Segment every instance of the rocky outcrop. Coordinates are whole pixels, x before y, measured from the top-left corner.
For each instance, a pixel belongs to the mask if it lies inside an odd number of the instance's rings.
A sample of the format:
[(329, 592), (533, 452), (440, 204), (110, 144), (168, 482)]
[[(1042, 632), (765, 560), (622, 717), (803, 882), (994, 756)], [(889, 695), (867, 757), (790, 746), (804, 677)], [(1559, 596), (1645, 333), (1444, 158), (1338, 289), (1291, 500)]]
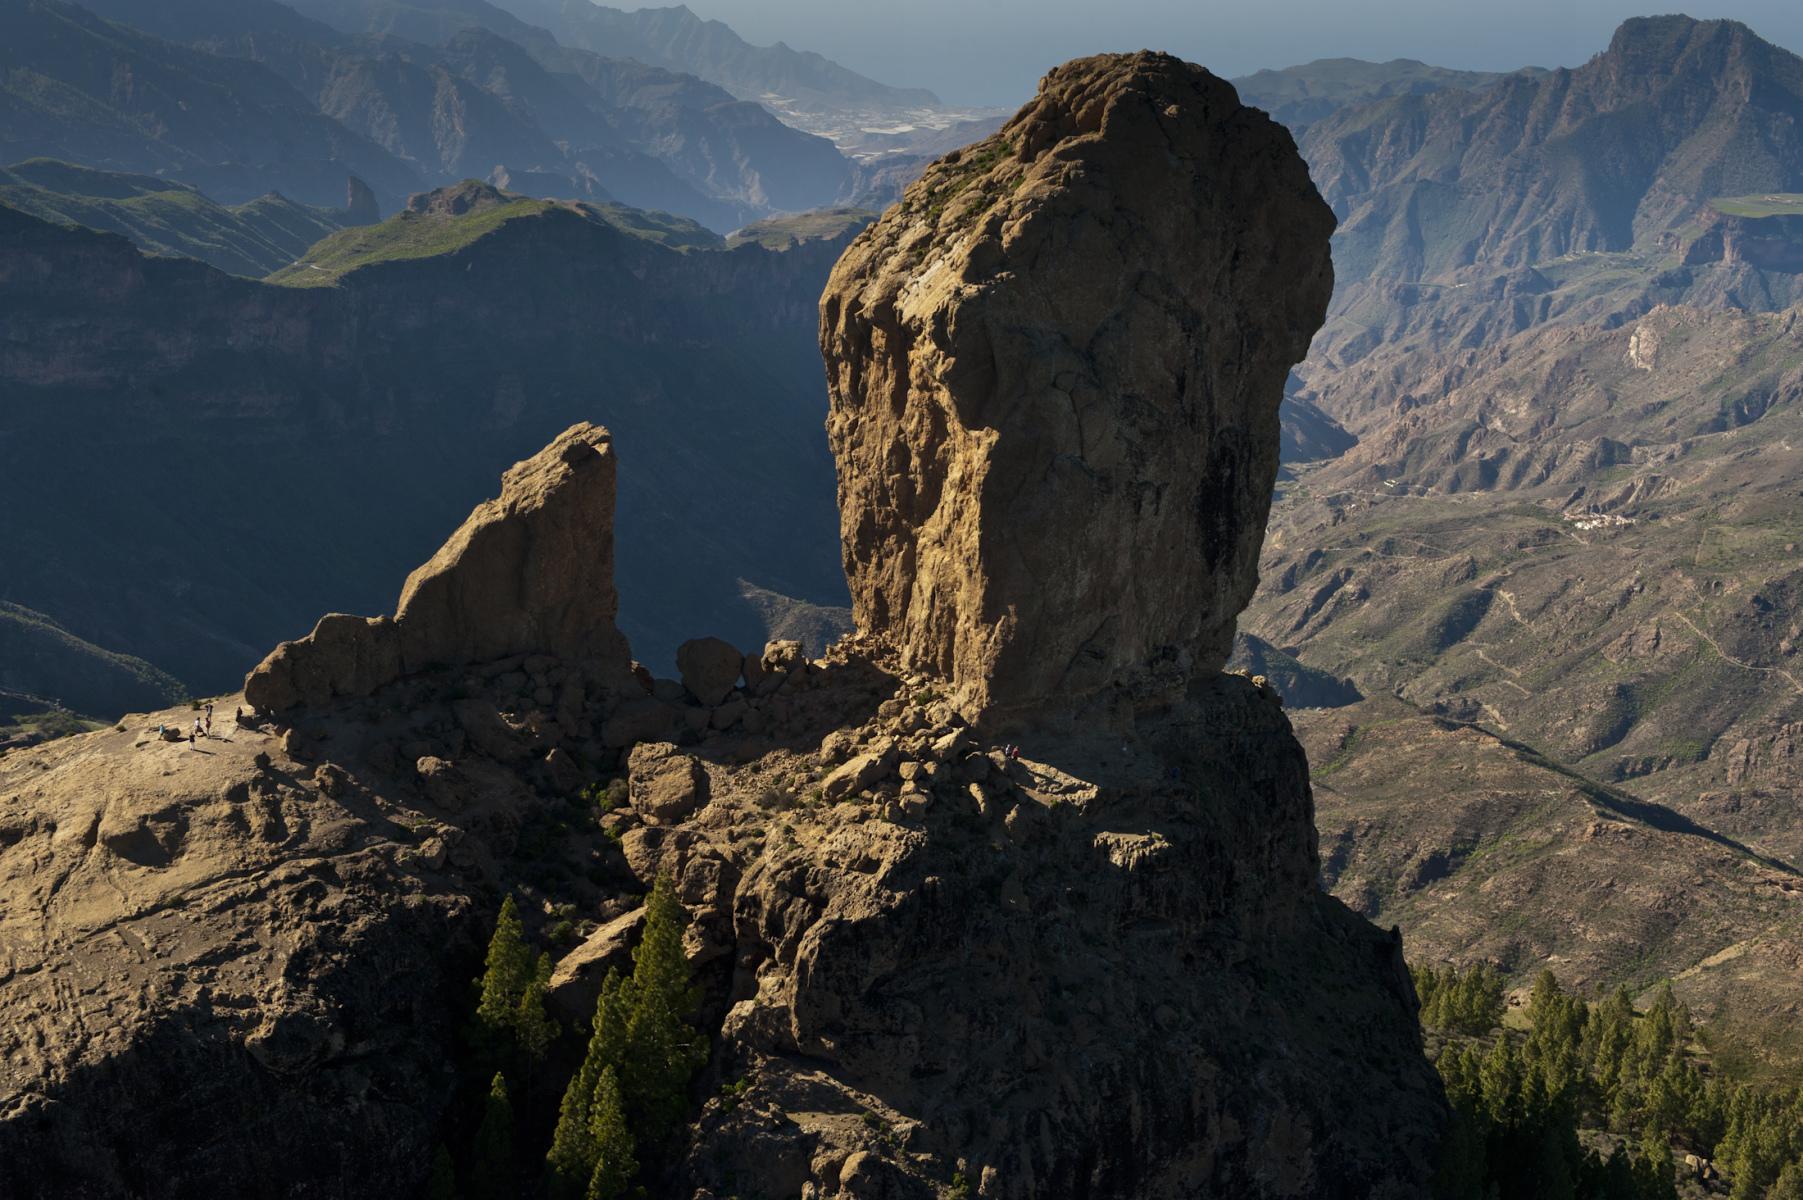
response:
[(1236, 615), (1249, 599), (1278, 461), (1278, 410), (1288, 369), (1303, 357), (1333, 289), (1328, 244), (1334, 218), (1315, 193), (1287, 132), (1241, 102), (1227, 83), (1169, 56), (1146, 53), (1079, 60), (1048, 73), (1037, 98), (990, 139), (940, 160), (839, 261), (822, 300), (822, 339), (831, 396), (829, 435), (838, 462), (843, 552), (859, 627), (892, 633), (908, 666), (948, 677), (973, 710), (995, 714), (1046, 709), (1124, 682), (1166, 697), (1226, 661)]
[[(581, 425), (520, 467), (406, 588), (394, 619), (334, 618), (260, 667), (246, 691), (285, 718), (205, 749), (117, 730), (0, 761), (1, 1031), (21, 1030), (0, 1060), (0, 1186), (30, 1194), (74, 1177), (93, 1196), (328, 1195), (332, 1179), (370, 1196), (418, 1191), (439, 1138), (467, 1161), (459, 1113), (438, 1130), (455, 1004), (455, 934), (511, 889), (536, 936), (571, 947), (548, 975), (555, 1006), (578, 1021), (636, 936), (645, 886), (672, 879), (713, 1052), (686, 1145), (650, 1194), (696, 1200), (758, 1192), (809, 1199), (1168, 1200), (1197, 1195), (1356, 1198), (1425, 1195), (1446, 1106), (1421, 1044), (1401, 945), (1320, 892), (1307, 764), (1274, 693), (1260, 681), (1216, 671), (1251, 571), (1276, 460), (1282, 370), (1319, 318), (1327, 222), (1285, 140), (1205, 73), (1159, 55), (1088, 59), (1056, 72), (966, 189), (940, 165), (911, 199), (918, 279), (880, 253), (906, 206), (847, 260), (875, 271), (863, 291), (830, 293), (826, 308), (849, 561), (864, 629), (813, 660), (792, 640), (746, 655), (712, 638), (685, 647), (681, 684), (632, 670), (612, 623), (611, 453), (604, 433)], [(222, 1114), (242, 1094), (260, 1121), (193, 1121), (189, 1097)], [(953, 215), (1008, 212), (983, 250)], [(573, 1038), (539, 1071), (567, 1078)], [(1255, 212), (1291, 215), (1282, 238)], [(986, 721), (1012, 721), (1006, 749)]]
[(1735, 215), (1712, 209), (1703, 216), (1699, 228), (1688, 228), (1661, 236), (1661, 248), (1674, 253), (1685, 267), (1718, 263), (1741, 264), (1760, 270), (1789, 274), (1803, 273), (1803, 215), (1781, 214), (1762, 217)]
[(610, 434), (596, 426), (581, 423), (505, 474), (501, 496), (479, 506), (435, 556), (407, 579), (393, 619), (327, 614), (308, 637), (279, 645), (245, 680), (245, 698), (261, 712), (282, 712), (304, 703), (319, 707), (337, 697), (362, 697), (395, 680), (427, 669), (536, 653), (549, 654), (589, 667), (597, 680), (618, 682), (630, 667), (627, 647), (615, 624), (617, 600), (613, 579), (613, 519), (615, 471)]
[[(739, 1194), (749, 1178), (773, 1195), (875, 1198), (1093, 1198), (1425, 1196), (1444, 1110), (1432, 1069), (1422, 1055), (1401, 945), (1319, 892), (1306, 763), (1273, 692), (1241, 676), (1219, 675), (1130, 733), (1026, 732), (1020, 757), (1005, 756), (934, 693), (935, 680), (901, 670), (869, 643), (848, 642), (823, 665), (821, 692), (840, 699), (817, 748), (780, 748), (744, 757), (730, 740), (708, 743), (681, 765), (672, 791), (709, 796), (705, 807), (675, 827), (635, 810), (614, 824), (636, 875), (671, 874), (694, 920), (687, 939), (696, 964), (731, 964), (730, 979), (712, 974), (722, 1006), (718, 1075), (736, 1087), (705, 1106), (669, 1196), (700, 1200)], [(860, 690), (854, 664), (886, 662), (892, 696)], [(670, 754), (651, 750), (652, 787), (670, 789)]]

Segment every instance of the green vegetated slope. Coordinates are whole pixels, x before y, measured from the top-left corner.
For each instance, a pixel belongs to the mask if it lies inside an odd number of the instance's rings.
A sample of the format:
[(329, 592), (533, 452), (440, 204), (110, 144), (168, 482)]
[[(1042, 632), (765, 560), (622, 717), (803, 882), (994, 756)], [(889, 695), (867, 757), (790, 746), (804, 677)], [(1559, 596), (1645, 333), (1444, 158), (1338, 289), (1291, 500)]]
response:
[(869, 209), (856, 207), (835, 207), (799, 214), (789, 214), (768, 218), (746, 225), (729, 236), (726, 244), (731, 247), (752, 243), (773, 250), (783, 250), (805, 241), (854, 234), (875, 219), (877, 213)]
[(478, 181), (467, 181), (455, 188), (443, 189), (379, 225), (343, 230), (325, 238), (283, 269), (272, 274), (268, 282), (297, 287), (333, 285), (350, 272), (382, 263), (452, 254), (476, 243), (510, 221), (541, 216), (555, 210), (607, 226), (640, 239), (675, 249), (717, 248), (722, 239), (698, 223), (668, 214), (634, 210), (621, 205), (547, 201), (510, 194)]
[(236, 206), (219, 205), (194, 188), (157, 177), (94, 170), (52, 160), (36, 159), (0, 169), (0, 203), (39, 218), (121, 234), (149, 253), (196, 258), (231, 274), (260, 277), (293, 262), (297, 255), (344, 224), (344, 213), (301, 205), (274, 194)]
[(402, 213), (377, 226), (344, 231), (321, 241), (296, 262), (270, 276), (270, 282), (295, 286), (326, 286), (337, 282), (345, 273), (384, 262), (427, 258), (462, 250), (511, 219), (540, 215), (554, 207), (551, 202), (518, 197), (457, 219), (411, 212)]
[[(611, 427), (621, 458), (616, 552), (623, 625), (640, 657), (664, 672), (679, 641), (710, 632), (752, 646), (770, 631), (740, 581), (818, 606), (845, 603), (815, 326), (818, 294), (844, 240), (811, 240), (779, 254), (751, 244), (728, 250), (698, 227), (653, 215), (615, 216), (597, 207), (513, 200), (480, 185), (425, 196), (412, 216), (377, 228), (378, 239), (403, 231), (406, 254), (369, 247), (334, 264), (335, 287), (299, 288), (235, 279), (193, 262), (143, 257), (123, 242), (0, 210), (0, 310), (10, 437), (0, 440), (0, 493), (15, 523), (0, 547), (0, 573), (13, 597), (78, 632), (155, 663), (197, 691), (227, 690), (279, 640), (303, 634), (322, 611), (389, 612), (400, 584), (492, 489), (494, 476), (580, 419)], [(72, 495), (61, 483), (76, 474), (92, 483)]]
[(148, 710), (167, 706), (188, 695), (177, 679), (138, 658), (104, 649), (73, 634), (49, 617), (16, 604), (0, 601), (0, 691), (10, 695), (5, 716), (10, 719), (62, 710), (109, 717), (127, 709)]
[(1803, 215), (1803, 194), (1767, 194), (1732, 197), (1718, 197), (1711, 201), (1711, 207), (1726, 215), (1753, 218), (1780, 216)]

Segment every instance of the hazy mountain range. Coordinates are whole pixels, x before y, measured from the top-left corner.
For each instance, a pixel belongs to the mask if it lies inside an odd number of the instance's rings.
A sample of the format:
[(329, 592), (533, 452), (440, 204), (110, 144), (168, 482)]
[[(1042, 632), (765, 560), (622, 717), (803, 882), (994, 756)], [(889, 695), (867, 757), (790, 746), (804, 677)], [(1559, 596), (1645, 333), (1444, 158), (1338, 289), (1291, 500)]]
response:
[(366, 181), (389, 212), (414, 191), (467, 177), (504, 176), (515, 190), (616, 201), (690, 216), (723, 232), (768, 213), (803, 210), (849, 198), (858, 186), (852, 164), (828, 142), (790, 125), (748, 95), (791, 104), (831, 124), (835, 113), (906, 109), (929, 119), (939, 109), (931, 95), (886, 88), (820, 59), (781, 48), (755, 48), (679, 9), (626, 14), (582, 4), (517, 6), (554, 26), (557, 34), (482, 0), (437, 0), (403, 5), (367, 0), (307, 0), (292, 6), (269, 0), (178, 0), (149, 7), (121, 0), (78, 6), (54, 0), (27, 0), (0, 14), (7, 122), (0, 153), (11, 159), (49, 157), (190, 183), (223, 203), (242, 203), (274, 189), (297, 201), (326, 207), (343, 197), (347, 173)]

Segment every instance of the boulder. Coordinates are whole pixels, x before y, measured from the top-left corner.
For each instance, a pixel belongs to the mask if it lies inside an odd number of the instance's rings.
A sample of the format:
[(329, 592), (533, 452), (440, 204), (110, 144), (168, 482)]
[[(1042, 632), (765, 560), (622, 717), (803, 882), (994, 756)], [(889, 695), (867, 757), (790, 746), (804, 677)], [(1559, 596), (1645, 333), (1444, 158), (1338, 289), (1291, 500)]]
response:
[(712, 636), (688, 640), (677, 649), (677, 663), (683, 686), (702, 704), (710, 707), (720, 705), (738, 685), (745, 661), (743, 653), (724, 640)]
[(639, 814), (652, 823), (669, 824), (683, 820), (706, 802), (708, 794), (708, 778), (700, 763), (670, 743), (646, 743), (635, 746), (628, 760), (631, 805)]
[(246, 680), (245, 699), (260, 712), (283, 711), (301, 704), (320, 706), (339, 696), (364, 696), (401, 675), (399, 644), (393, 622), (386, 617), (369, 618), (340, 614), (322, 616), (311, 634), (298, 642), (282, 642)]
[(843, 556), (859, 629), (892, 638), (906, 666), (950, 679), (960, 701), (978, 713), (1031, 713), (1150, 677), (1165, 696), (1225, 663), (1237, 615), (1251, 596), (1279, 456), (1278, 410), (1289, 368), (1304, 356), (1333, 290), (1328, 240), (1335, 226), (1286, 130), (1239, 100), (1230, 84), (1168, 55), (1145, 52), (1080, 59), (1047, 73), (1036, 99), (988, 140), (942, 158), (841, 257), (822, 296), (821, 340), (830, 388), (829, 440), (837, 460)]
[(575, 1025), (585, 1025), (593, 1016), (601, 985), (609, 968), (619, 968), (623, 974), (631, 974), (630, 951), (644, 922), (646, 910), (641, 906), (601, 926), (580, 944), (556, 962), (546, 989), (547, 999), (563, 1018)]
[(443, 812), (454, 814), (463, 812), (470, 804), (472, 785), (466, 774), (455, 763), (433, 756), (423, 756), (416, 762), (416, 772), (428, 800)]
[(477, 751), (500, 762), (509, 763), (521, 761), (530, 753), (524, 739), (502, 717), (490, 703), (474, 699), (466, 699), (453, 702), (452, 711), (470, 746)]
[(830, 801), (854, 796), (866, 790), (890, 775), (895, 769), (897, 754), (891, 747), (886, 751), (874, 751), (856, 755), (827, 775), (821, 785), (823, 798)]
[(546, 754), (544, 761), (550, 784), (557, 793), (567, 797), (578, 795), (591, 781), (592, 777), (569, 752), (560, 748), (553, 748)]
[(327, 615), (306, 638), (280, 644), (246, 679), (245, 698), (260, 712), (280, 712), (302, 705), (320, 707), (336, 697), (364, 695), (399, 678), (434, 667), (483, 662), (528, 654), (546, 655), (583, 667), (590, 676), (618, 687), (630, 673), (631, 659), (615, 623), (617, 600), (613, 577), (613, 525), (616, 467), (608, 431), (585, 422), (568, 429), (542, 451), (505, 472), (500, 497), (479, 505), (432, 559), (408, 576), (392, 619)]

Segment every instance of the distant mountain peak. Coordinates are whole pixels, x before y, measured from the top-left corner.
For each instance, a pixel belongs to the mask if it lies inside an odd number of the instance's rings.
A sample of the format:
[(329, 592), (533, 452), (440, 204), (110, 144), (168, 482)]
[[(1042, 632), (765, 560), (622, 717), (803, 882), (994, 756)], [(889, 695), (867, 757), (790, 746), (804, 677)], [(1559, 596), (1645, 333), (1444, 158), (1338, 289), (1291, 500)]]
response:
[(1741, 22), (1664, 16), (1623, 21), (1606, 49), (1578, 68), (1511, 77), (1487, 92), (1443, 91), (1339, 111), (1309, 127), (1302, 144), (1318, 187), (1343, 217), (1335, 256), (1343, 282), (1375, 279), (1398, 285), (1434, 280), (1475, 263), (1503, 269), (1651, 245), (1695, 219), (1715, 196), (1803, 191), (1803, 59), (1769, 43)]

